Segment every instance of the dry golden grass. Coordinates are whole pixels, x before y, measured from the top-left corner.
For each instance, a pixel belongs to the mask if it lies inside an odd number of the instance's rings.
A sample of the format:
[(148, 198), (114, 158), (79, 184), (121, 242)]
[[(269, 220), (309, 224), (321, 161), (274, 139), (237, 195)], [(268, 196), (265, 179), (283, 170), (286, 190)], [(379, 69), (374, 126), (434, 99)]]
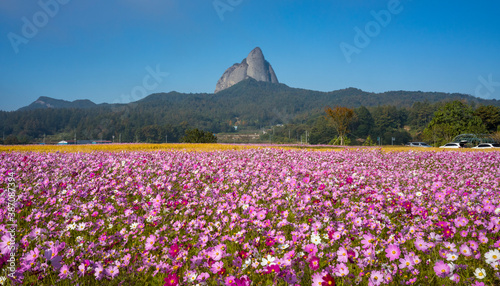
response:
[[(22, 145), (0, 146), (0, 152), (12, 152), (16, 151), (23, 152), (90, 152), (99, 151), (110, 152), (133, 151), (183, 151), (190, 152), (194, 151), (201, 152), (206, 152), (220, 150), (239, 150), (257, 148), (278, 148), (286, 150), (300, 150), (329, 151), (338, 151), (346, 148), (334, 147), (301, 146), (279, 145), (270, 146), (268, 145), (212, 144), (106, 144), (104, 145)], [(346, 147), (353, 150), (372, 150), (380, 149), (384, 152), (402, 152), (411, 150), (416, 151), (431, 151), (435, 152), (444, 151), (476, 151), (476, 149), (465, 148), (461, 149), (420, 148), (418, 147), (392, 146), (383, 146), (381, 147)], [(493, 148), (479, 151), (494, 151)]]
[(26, 152), (84, 152), (105, 151), (110, 152), (133, 151), (169, 151), (173, 150), (184, 151), (203, 151), (226, 150), (238, 150), (251, 148), (255, 148), (251, 146), (216, 144), (105, 144), (101, 145), (24, 145), (4, 146), (0, 146), (0, 152), (11, 152), (15, 151)]

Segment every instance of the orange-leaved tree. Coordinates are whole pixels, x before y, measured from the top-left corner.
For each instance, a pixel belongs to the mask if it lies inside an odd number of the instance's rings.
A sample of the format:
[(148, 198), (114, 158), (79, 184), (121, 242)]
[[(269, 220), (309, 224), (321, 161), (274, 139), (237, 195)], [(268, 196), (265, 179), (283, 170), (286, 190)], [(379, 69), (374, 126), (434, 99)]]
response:
[(349, 131), (349, 126), (355, 118), (355, 114), (353, 109), (348, 108), (339, 106), (332, 108), (326, 106), (325, 111), (332, 120), (334, 126), (338, 134), (341, 141), (341, 145), (344, 145), (344, 138)]

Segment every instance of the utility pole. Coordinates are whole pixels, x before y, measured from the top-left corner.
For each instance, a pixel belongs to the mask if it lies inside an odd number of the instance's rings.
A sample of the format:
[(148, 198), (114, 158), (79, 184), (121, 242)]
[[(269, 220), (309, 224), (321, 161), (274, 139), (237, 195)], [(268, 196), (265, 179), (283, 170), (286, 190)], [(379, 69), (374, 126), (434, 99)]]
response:
[(168, 133), (166, 136), (166, 143), (168, 143)]
[(75, 128), (74, 142), (75, 146), (77, 144), (76, 137), (76, 130)]
[(289, 129), (289, 140), (290, 138), (290, 134), (291, 134)]
[(115, 135), (112, 135), (112, 143), (114, 143)]
[(43, 143), (45, 146), (45, 142), (46, 134), (44, 134)]
[(121, 132), (119, 135), (119, 143), (121, 143)]

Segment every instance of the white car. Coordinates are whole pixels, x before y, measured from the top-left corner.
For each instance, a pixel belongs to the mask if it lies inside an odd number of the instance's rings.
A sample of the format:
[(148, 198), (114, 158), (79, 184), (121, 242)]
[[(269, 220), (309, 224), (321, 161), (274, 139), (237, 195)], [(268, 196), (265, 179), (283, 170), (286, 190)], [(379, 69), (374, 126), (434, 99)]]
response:
[(482, 143), (478, 145), (472, 148), (476, 149), (481, 149), (496, 148), (500, 148), (500, 144), (496, 143)]
[(424, 142), (410, 142), (406, 144), (406, 146), (415, 147), (433, 147), (428, 144)]
[(456, 143), (452, 142), (454, 143), (448, 143), (444, 145), (439, 147), (440, 148), (463, 148), (460, 143)]

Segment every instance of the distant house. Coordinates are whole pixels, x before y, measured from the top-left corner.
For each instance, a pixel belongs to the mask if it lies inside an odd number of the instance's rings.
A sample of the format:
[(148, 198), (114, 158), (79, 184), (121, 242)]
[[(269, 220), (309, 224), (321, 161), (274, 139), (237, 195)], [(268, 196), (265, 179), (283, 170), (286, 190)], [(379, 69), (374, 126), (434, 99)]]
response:
[(60, 141), (56, 144), (61, 145), (75, 145), (76, 143), (76, 141), (72, 140), (62, 140), (64, 141)]
[(58, 142), (57, 145), (77, 145), (96, 144), (110, 144), (114, 142), (107, 140), (76, 140), (78, 141), (70, 140), (65, 140)]

